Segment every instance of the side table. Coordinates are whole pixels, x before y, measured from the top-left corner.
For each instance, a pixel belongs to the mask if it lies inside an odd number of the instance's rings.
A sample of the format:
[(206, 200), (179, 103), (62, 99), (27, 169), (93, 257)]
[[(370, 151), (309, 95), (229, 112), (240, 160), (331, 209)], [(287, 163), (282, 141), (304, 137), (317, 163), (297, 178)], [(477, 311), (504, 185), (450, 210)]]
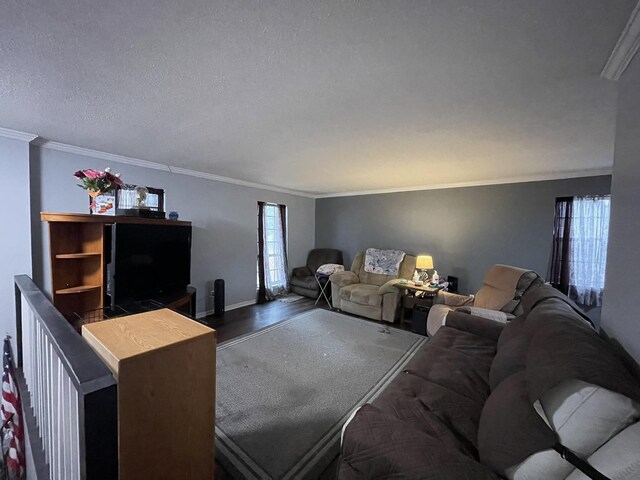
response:
[(411, 283), (401, 284), (399, 283), (394, 285), (402, 291), (402, 307), (401, 324), (404, 324), (405, 318), (408, 312), (411, 311), (413, 317), (414, 309), (421, 306), (420, 310), (428, 314), (428, 310), (432, 305), (439, 291), (444, 289), (440, 286), (436, 287), (432, 287), (428, 285), (421, 286), (417, 286)]

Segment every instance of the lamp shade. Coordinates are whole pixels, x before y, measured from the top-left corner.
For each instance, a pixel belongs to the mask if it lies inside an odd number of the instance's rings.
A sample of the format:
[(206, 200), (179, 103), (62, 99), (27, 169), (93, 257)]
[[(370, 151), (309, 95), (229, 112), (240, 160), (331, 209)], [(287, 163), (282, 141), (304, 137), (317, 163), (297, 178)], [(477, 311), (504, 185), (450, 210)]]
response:
[(433, 269), (434, 267), (433, 260), (431, 256), (423, 255), (421, 255), (417, 257), (416, 264), (416, 269)]

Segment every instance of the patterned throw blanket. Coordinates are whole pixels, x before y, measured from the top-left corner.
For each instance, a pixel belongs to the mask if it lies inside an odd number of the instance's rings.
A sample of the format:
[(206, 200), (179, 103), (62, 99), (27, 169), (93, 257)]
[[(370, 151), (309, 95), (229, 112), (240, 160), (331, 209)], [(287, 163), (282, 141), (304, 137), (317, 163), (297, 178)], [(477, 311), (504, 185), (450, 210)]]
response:
[(405, 252), (398, 250), (383, 250), (372, 248), (367, 248), (365, 256), (365, 263), (364, 268), (366, 273), (373, 273), (387, 275), (398, 275), (399, 267), (403, 260), (405, 255)]

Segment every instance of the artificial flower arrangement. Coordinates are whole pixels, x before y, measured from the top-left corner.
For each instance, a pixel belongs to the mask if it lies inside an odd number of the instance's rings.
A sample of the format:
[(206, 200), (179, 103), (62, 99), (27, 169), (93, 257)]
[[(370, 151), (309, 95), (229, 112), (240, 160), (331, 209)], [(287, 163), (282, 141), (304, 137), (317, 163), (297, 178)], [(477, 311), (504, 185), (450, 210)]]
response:
[(90, 196), (94, 197), (114, 190), (118, 187), (124, 185), (120, 177), (120, 173), (112, 174), (111, 169), (108, 167), (101, 171), (91, 169), (81, 170), (74, 173), (74, 176), (82, 181), (82, 183), (77, 185), (87, 190)]
[(124, 185), (118, 173), (112, 175), (110, 167), (108, 167), (101, 171), (91, 169), (81, 170), (74, 173), (75, 177), (83, 182), (77, 185), (82, 188), (86, 189), (91, 198), (90, 207), (90, 213), (102, 215), (114, 215), (114, 208), (116, 201), (115, 193), (109, 193)]

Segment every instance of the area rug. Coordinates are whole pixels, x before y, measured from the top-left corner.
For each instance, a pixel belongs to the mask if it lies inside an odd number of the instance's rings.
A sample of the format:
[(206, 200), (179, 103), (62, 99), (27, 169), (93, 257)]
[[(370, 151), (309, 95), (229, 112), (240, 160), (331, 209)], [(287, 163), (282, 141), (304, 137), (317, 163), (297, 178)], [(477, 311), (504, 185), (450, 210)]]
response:
[(291, 303), (296, 302), (305, 298), (304, 296), (299, 295), (291, 293), (289, 294), (288, 294), (278, 298), (278, 301), (285, 303)]
[(342, 426), (354, 408), (375, 398), (426, 341), (426, 337), (398, 329), (381, 330), (380, 324), (317, 308), (254, 333), (220, 344), (217, 353), (216, 458), (236, 478), (266, 478), (281, 479), (316, 478), (339, 453), (339, 439)]

